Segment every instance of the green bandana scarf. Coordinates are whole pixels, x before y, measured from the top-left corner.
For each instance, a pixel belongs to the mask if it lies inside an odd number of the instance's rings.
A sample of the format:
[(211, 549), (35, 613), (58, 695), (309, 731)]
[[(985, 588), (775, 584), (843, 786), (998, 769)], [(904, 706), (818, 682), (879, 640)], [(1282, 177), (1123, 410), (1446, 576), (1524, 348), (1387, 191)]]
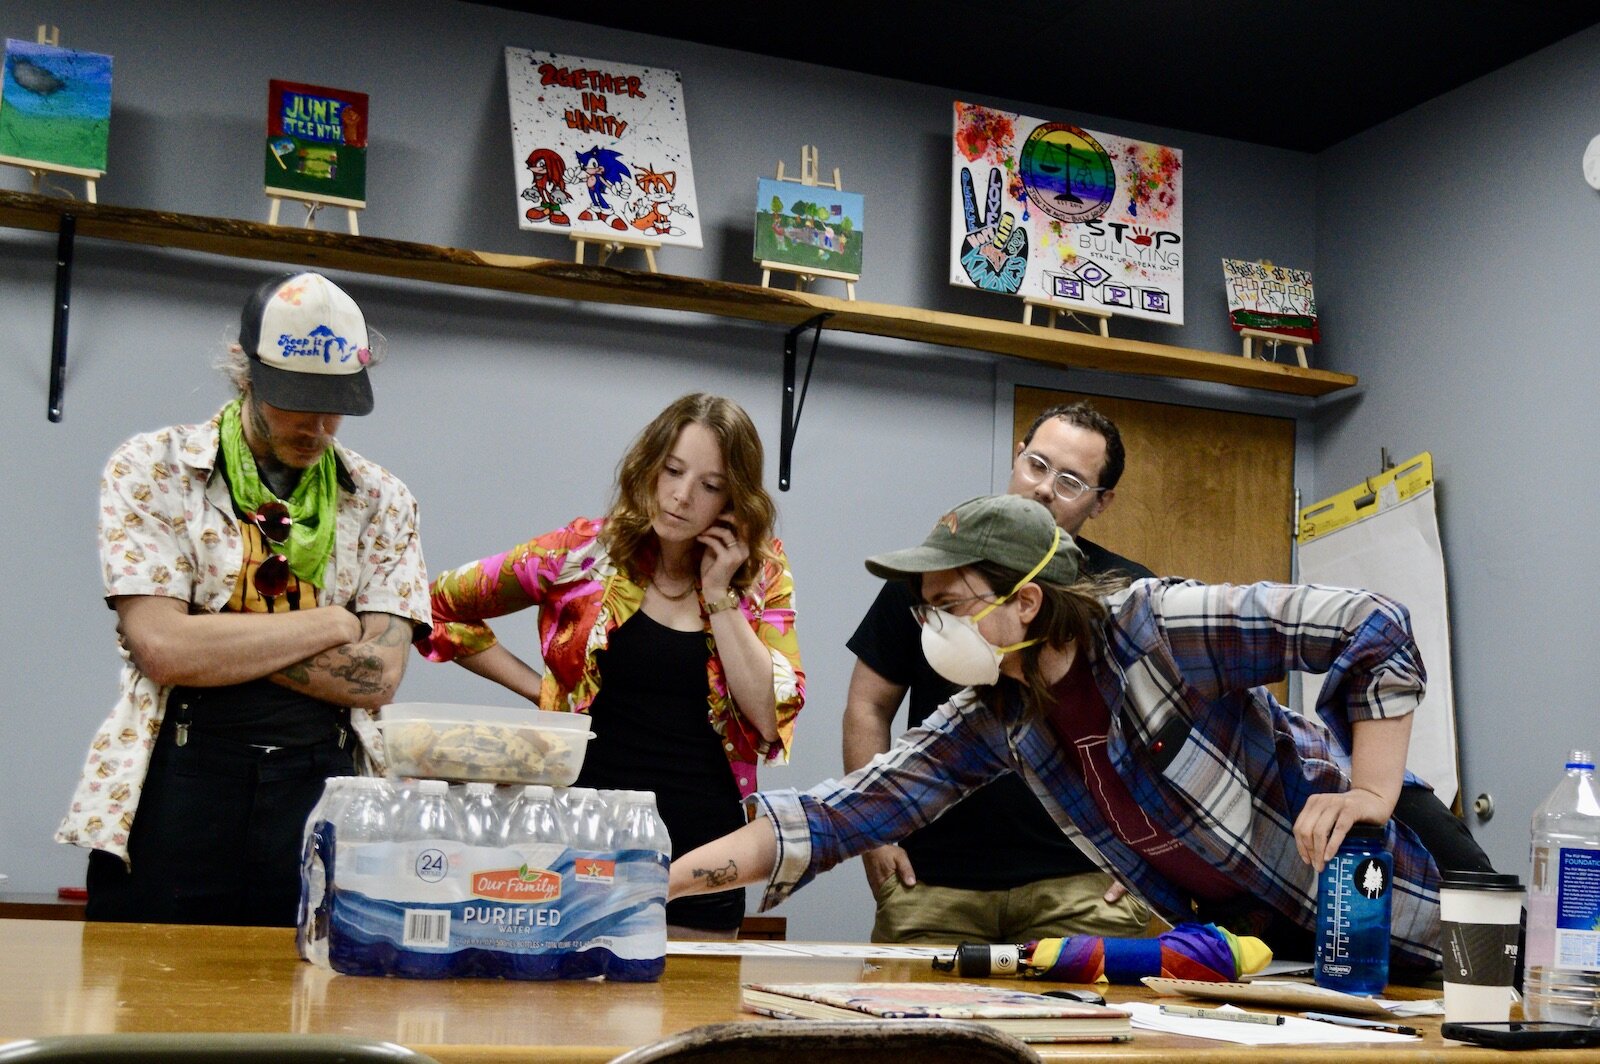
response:
[(296, 576), (320, 588), (334, 547), (337, 505), (336, 459), (330, 447), (316, 464), (304, 470), (298, 484), (288, 500), (279, 500), (260, 480), (255, 460), (244, 438), (241, 415), (242, 397), (228, 404), (222, 411), (220, 425), (221, 450), (234, 504), (244, 515), (254, 514), (273, 501), (280, 501), (288, 508), (292, 523), (287, 541), (279, 546)]

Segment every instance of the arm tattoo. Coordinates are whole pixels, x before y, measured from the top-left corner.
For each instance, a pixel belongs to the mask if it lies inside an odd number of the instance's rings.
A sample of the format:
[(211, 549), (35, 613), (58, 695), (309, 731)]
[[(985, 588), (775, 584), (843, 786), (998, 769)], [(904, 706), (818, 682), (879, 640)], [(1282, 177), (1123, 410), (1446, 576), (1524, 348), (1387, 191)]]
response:
[(385, 628), (369, 641), (385, 647), (404, 646), (411, 642), (413, 631), (413, 624), (410, 620), (393, 615), (386, 615), (386, 623)]
[(717, 888), (732, 884), (737, 879), (738, 871), (736, 863), (730, 858), (727, 864), (721, 868), (711, 869), (704, 869), (698, 868), (691, 870), (692, 876), (697, 879), (704, 879), (706, 887)]

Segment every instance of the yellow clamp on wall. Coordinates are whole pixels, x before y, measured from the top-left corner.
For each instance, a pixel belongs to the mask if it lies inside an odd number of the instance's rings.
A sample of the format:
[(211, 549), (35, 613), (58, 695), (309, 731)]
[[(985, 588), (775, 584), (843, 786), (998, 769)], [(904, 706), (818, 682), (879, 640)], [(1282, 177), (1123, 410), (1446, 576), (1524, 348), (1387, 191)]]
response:
[(1423, 452), (1390, 469), (1367, 479), (1361, 484), (1299, 510), (1296, 541), (1303, 544), (1377, 513), (1380, 496), (1388, 486), (1393, 485), (1395, 496), (1393, 502), (1405, 501), (1433, 484), (1433, 469), (1431, 452)]

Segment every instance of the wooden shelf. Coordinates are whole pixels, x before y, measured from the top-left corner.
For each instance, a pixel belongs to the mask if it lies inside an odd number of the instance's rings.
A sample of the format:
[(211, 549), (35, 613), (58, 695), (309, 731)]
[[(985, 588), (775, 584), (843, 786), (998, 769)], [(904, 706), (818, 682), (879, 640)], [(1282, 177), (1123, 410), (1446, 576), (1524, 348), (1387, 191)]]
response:
[(990, 318), (839, 299), (821, 295), (524, 256), (474, 251), (334, 232), (56, 199), (0, 190), (0, 226), (55, 233), (64, 214), (75, 216), (76, 235), (221, 255), (565, 299), (687, 311), (793, 326), (829, 311), (826, 329), (891, 337), (995, 353), (1043, 363), (1109, 372), (1196, 380), (1301, 396), (1320, 396), (1356, 385), (1355, 376), (1158, 344), (1075, 333)]

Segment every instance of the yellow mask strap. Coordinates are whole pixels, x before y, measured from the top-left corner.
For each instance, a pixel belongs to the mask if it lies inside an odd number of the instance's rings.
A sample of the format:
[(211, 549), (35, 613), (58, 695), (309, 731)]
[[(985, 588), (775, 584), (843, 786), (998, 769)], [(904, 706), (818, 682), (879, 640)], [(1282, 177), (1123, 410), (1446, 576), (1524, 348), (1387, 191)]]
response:
[[(1022, 587), (1026, 585), (1043, 570), (1057, 552), (1062, 534), (1060, 527), (1056, 525), (1052, 545), (1041, 560), (1005, 594), (1000, 597), (973, 616), (974, 621), (979, 620), (1003, 604)], [(1036, 640), (1000, 649), (1005, 652), (1029, 645)]]

